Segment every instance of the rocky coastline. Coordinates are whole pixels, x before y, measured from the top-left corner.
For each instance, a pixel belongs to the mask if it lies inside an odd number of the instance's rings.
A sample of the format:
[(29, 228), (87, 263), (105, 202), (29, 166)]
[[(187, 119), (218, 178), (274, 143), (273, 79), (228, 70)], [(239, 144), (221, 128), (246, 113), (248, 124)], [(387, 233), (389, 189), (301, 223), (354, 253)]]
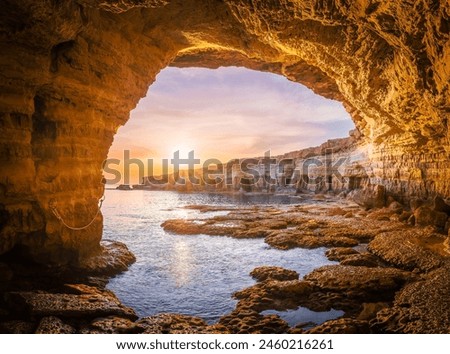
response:
[[(239, 291), (233, 295), (238, 301), (235, 309), (214, 324), (207, 324), (203, 319), (181, 314), (161, 314), (139, 319), (134, 310), (124, 305), (106, 286), (110, 277), (124, 271), (136, 260), (124, 244), (112, 241), (101, 241), (101, 252), (73, 268), (61, 268), (16, 263), (11, 259), (1, 259), (0, 264), (0, 332), (5, 333), (448, 333), (450, 326), (450, 262), (448, 220), (443, 226), (438, 213), (447, 213), (446, 202), (437, 198), (429, 202), (412, 202), (408, 208), (393, 200), (387, 207), (367, 209), (351, 201), (328, 195), (306, 194), (301, 197), (308, 202), (294, 205), (233, 207), (188, 206), (201, 212), (226, 211), (225, 215), (196, 220), (168, 220), (161, 226), (167, 231), (183, 237), (200, 233), (216, 237), (263, 238), (269, 246), (283, 250), (295, 247), (310, 248), (327, 247), (326, 257), (339, 263), (321, 267), (307, 274), (268, 265), (254, 269), (250, 275), (257, 281), (253, 286)], [(287, 311), (301, 307), (314, 311), (341, 310), (342, 317), (319, 324), (301, 323), (291, 326), (277, 314), (263, 314), (266, 310)]]

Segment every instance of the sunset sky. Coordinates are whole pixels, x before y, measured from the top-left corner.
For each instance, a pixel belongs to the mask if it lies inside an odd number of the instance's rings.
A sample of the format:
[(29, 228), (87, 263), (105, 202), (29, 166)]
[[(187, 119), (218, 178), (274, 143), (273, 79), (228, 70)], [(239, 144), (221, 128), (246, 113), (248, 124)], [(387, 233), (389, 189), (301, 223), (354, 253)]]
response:
[[(320, 144), (328, 139), (347, 136), (349, 131), (354, 125), (341, 103), (320, 97), (302, 85), (291, 82), (282, 76), (232, 67), (213, 70), (196, 68), (167, 68), (158, 75), (155, 83), (151, 85), (146, 96), (131, 113), (129, 122), (119, 129), (109, 153), (109, 158), (123, 159), (123, 150), (128, 149), (132, 158), (147, 159), (153, 158), (158, 167), (162, 158), (172, 158), (175, 151), (180, 149), (180, 157), (187, 157), (189, 150), (195, 150), (195, 156), (203, 161), (208, 158), (217, 158), (224, 162), (237, 157), (249, 157), (262, 156), (267, 149), (274, 155)], [(138, 183), (138, 179), (134, 168), (131, 183)]]

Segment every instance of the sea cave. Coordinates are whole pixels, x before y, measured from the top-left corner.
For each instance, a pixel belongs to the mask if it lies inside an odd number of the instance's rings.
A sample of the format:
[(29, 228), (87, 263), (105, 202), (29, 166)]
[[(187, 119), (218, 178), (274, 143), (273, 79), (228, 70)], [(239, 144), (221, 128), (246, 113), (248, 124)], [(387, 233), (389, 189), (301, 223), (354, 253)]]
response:
[[(1, 170), (0, 180), (0, 332), (4, 333), (450, 333), (450, 3), (445, 1), (393, 1), (295, 0), (289, 1), (211, 0), (82, 0), (56, 1), (4, 0), (0, 17), (1, 74), (0, 89)], [(105, 224), (99, 205), (105, 189), (103, 165), (119, 127), (123, 126), (163, 68), (203, 68), (238, 67), (277, 74), (305, 86), (320, 96), (342, 102), (356, 127), (347, 138), (331, 140), (289, 156), (297, 165), (312, 157), (332, 164), (344, 157), (340, 180), (329, 175), (319, 166), (310, 170), (310, 177), (325, 181), (311, 189), (301, 174), (284, 176), (281, 185), (301, 202), (281, 207), (251, 206), (230, 210), (214, 205), (179, 205), (208, 216), (196, 219), (174, 218), (163, 221), (161, 228), (181, 238), (189, 235), (226, 236), (235, 239), (260, 239), (271, 248), (281, 251), (324, 247), (327, 259), (334, 262), (303, 274), (271, 264), (250, 271), (256, 283), (235, 293), (236, 307), (214, 323), (180, 313), (161, 314), (140, 318), (131, 306), (125, 306), (107, 286), (110, 277), (125, 271), (137, 260), (125, 243), (102, 239)], [(301, 307), (315, 312), (340, 311), (338, 317), (313, 326), (292, 325), (279, 316), (277, 312)], [(258, 186), (242, 191), (250, 193), (259, 192)]]

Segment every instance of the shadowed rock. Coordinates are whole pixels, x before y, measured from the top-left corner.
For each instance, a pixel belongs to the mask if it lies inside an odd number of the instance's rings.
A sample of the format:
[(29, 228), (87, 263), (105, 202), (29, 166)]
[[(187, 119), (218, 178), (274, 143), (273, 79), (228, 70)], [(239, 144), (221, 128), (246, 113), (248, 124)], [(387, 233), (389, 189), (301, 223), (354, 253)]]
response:
[(197, 317), (178, 314), (172, 314), (165, 313), (143, 318), (136, 322), (140, 327), (145, 328), (143, 333), (148, 334), (188, 334), (211, 333), (227, 332), (225, 328), (217, 325), (215, 326), (210, 326), (202, 319)]
[(130, 320), (131, 319), (121, 317), (113, 316), (108, 317), (100, 318), (95, 319), (88, 325), (81, 328), (80, 332), (84, 334), (105, 334), (109, 333), (122, 334), (132, 334), (141, 333), (146, 329), (137, 323)]
[(327, 321), (322, 324), (315, 327), (305, 332), (307, 334), (365, 334), (370, 333), (370, 329), (369, 322), (367, 321), (348, 318), (340, 318), (342, 319), (331, 320)]
[(393, 307), (387, 308), (378, 312), (376, 319), (371, 322), (372, 327), (378, 332), (395, 333), (449, 333), (450, 325), (450, 264), (447, 262), (444, 267), (430, 273), (422, 280), (413, 283), (406, 286), (396, 295)]
[(363, 207), (369, 209), (376, 208), (380, 208), (384, 207), (386, 202), (385, 195), (385, 187), (381, 185), (376, 185), (372, 186), (367, 186), (366, 188), (353, 191), (348, 195), (354, 202)]
[(52, 316), (42, 318), (35, 333), (38, 334), (71, 334), (76, 333), (75, 328), (65, 323), (57, 317)]
[[(409, 230), (397, 231), (382, 233), (369, 243), (368, 250), (390, 264), (402, 269), (409, 270), (416, 269), (420, 271), (429, 271), (438, 267), (442, 264), (442, 260), (440, 256), (434, 252), (424, 247), (426, 239), (426, 231), (421, 231), (411, 229)], [(440, 242), (443, 243), (443, 237)]]
[(104, 240), (100, 243), (101, 250), (98, 255), (93, 256), (83, 260), (76, 268), (79, 272), (86, 274), (99, 275), (113, 275), (127, 270), (129, 266), (135, 262), (136, 258), (124, 243), (116, 241)]
[(84, 285), (81, 286), (73, 285), (74, 294), (66, 293), (30, 292), (14, 292), (7, 294), (7, 301), (10, 307), (18, 313), (26, 313), (32, 316), (51, 316), (71, 318), (92, 318), (113, 315), (133, 319), (138, 318), (133, 310), (123, 305), (112, 292), (105, 290), (101, 290)]
[(432, 207), (424, 206), (420, 206), (414, 211), (415, 221), (416, 225), (421, 226), (426, 226), (431, 225), (436, 227), (439, 229), (444, 229), (448, 217), (447, 213), (440, 211), (433, 210)]
[(256, 311), (251, 309), (236, 309), (231, 313), (222, 317), (219, 321), (219, 324), (225, 327), (230, 333), (245, 334), (270, 334), (287, 333), (289, 329), (288, 324), (277, 315), (267, 315), (263, 316)]
[(32, 322), (28, 321), (18, 320), (12, 320), (10, 321), (0, 322), (0, 332), (6, 334), (30, 334), (34, 333), (36, 328), (36, 324)]

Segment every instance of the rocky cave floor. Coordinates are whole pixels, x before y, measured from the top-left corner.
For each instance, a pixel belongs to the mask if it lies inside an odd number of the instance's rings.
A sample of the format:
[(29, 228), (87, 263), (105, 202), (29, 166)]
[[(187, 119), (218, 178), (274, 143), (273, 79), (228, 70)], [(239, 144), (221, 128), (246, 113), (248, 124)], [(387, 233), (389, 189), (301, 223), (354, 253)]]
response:
[[(326, 195), (303, 195), (301, 204), (281, 206), (257, 206), (226, 208), (203, 206), (188, 206), (201, 212), (227, 211), (227, 215), (215, 216), (194, 220), (167, 220), (162, 226), (167, 231), (184, 237), (199, 234), (240, 238), (262, 238), (272, 247), (284, 250), (296, 247), (308, 248), (327, 247), (326, 256), (339, 264), (320, 267), (305, 276), (284, 268), (267, 266), (256, 268), (250, 273), (257, 283), (232, 295), (239, 301), (234, 310), (220, 318), (216, 324), (209, 325), (200, 318), (177, 314), (162, 314), (139, 319), (134, 310), (123, 305), (113, 293), (105, 288), (109, 277), (125, 270), (135, 259), (123, 243), (103, 241), (101, 254), (85, 263), (77, 269), (55, 269), (32, 264), (19, 264), (13, 256), (0, 259), (0, 333), (450, 333), (450, 260), (449, 241), (450, 207), (440, 197), (427, 204), (416, 200), (406, 207), (391, 199), (387, 207), (366, 210), (350, 201)], [(277, 315), (262, 315), (263, 310), (280, 310), (295, 309), (301, 306), (314, 311), (343, 310), (344, 316), (310, 328), (310, 324), (304, 322), (292, 327)]]

